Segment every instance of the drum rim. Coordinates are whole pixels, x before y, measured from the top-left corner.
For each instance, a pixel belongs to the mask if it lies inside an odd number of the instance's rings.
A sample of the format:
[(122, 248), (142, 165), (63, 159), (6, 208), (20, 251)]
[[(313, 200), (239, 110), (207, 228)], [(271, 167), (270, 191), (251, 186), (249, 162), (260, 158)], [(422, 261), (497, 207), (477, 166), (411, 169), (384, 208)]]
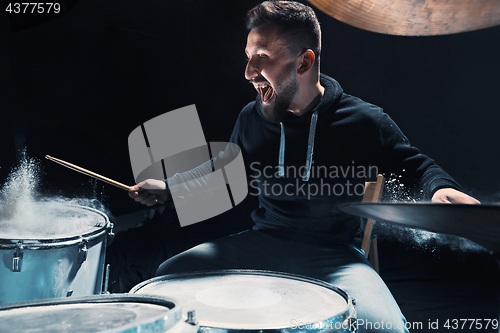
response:
[(348, 302), (349, 299), (352, 299), (346, 292), (332, 284), (322, 280), (302, 275), (284, 272), (267, 270), (243, 269), (228, 269), (224, 270), (204, 270), (181, 273), (176, 273), (159, 276), (143, 281), (132, 288), (129, 292), (130, 294), (134, 294), (144, 287), (151, 284), (157, 284), (163, 281), (177, 278), (186, 277), (217, 276), (215, 275), (236, 275), (240, 274), (265, 276), (287, 278), (304, 282), (308, 282), (329, 289), (338, 293)]
[(0, 249), (14, 249), (17, 247), (21, 247), (24, 249), (47, 249), (67, 247), (84, 242), (86, 243), (94, 240), (103, 238), (105, 233), (112, 230), (112, 225), (107, 215), (99, 210), (90, 207), (66, 203), (59, 203), (63, 206), (85, 210), (100, 216), (104, 219), (104, 225), (100, 227), (95, 227), (95, 230), (92, 230), (84, 234), (67, 237), (41, 239), (33, 238), (0, 238)]
[(124, 332), (131, 332), (131, 329), (136, 329), (140, 326), (143, 329), (155, 322), (163, 319), (164, 329), (168, 330), (181, 321), (182, 317), (182, 307), (180, 302), (174, 298), (157, 295), (132, 295), (124, 293), (125, 294), (113, 294), (72, 297), (44, 299), (10, 303), (4, 305), (0, 305), (0, 312), (5, 311), (23, 308), (64, 305), (89, 304), (118, 303), (143, 303), (164, 306), (169, 309), (167, 315), (163, 314), (137, 322), (128, 324), (114, 330), (108, 331), (117, 333)]

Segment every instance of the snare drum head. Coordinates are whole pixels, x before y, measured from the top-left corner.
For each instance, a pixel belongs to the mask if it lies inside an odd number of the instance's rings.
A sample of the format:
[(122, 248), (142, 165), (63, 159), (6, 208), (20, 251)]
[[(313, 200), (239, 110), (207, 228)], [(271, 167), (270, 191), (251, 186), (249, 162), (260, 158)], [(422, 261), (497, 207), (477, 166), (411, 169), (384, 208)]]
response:
[(132, 289), (131, 293), (167, 296), (178, 299), (182, 304), (184, 311), (195, 310), (200, 326), (227, 329), (256, 329), (260, 330), (289, 328), (296, 324), (329, 322), (332, 318), (342, 316), (348, 312), (348, 297), (343, 291), (320, 281), (292, 275), (270, 272), (229, 270), (231, 271), (203, 272), (182, 275), (178, 274), (159, 277), (146, 281)]
[(72, 205), (56, 202), (35, 202), (16, 210), (14, 214), (0, 215), (0, 239), (52, 239), (69, 238), (90, 233), (105, 226), (108, 222), (107, 216), (99, 211), (88, 207)]
[(179, 322), (181, 318), (180, 309), (173, 301), (158, 297), (145, 297), (141, 295), (134, 296), (126, 295), (102, 295), (89, 297), (46, 300), (28, 303), (14, 303), (0, 308), (0, 327), (3, 332), (18, 332), (41, 333), (49, 332), (56, 333), (60, 332), (69, 333), (122, 332), (164, 332)]

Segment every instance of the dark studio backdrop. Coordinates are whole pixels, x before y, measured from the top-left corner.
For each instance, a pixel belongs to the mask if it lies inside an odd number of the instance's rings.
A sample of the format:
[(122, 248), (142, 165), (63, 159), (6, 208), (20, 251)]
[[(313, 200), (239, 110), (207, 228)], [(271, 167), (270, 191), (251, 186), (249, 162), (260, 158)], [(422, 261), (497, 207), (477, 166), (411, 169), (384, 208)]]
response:
[[(44, 173), (41, 191), (69, 196), (90, 196), (96, 189), (87, 178), (42, 159), (47, 154), (63, 159), (127, 184), (134, 183), (128, 154), (127, 139), (130, 132), (142, 123), (163, 113), (191, 104), (196, 104), (207, 141), (227, 141), (240, 109), (255, 97), (255, 91), (244, 79), (246, 31), (243, 16), (257, 1), (106, 1), (82, 0), (60, 17), (32, 28), (25, 28), (17, 22), (17, 33), (13, 31), (6, 13), (0, 14), (1, 42), (1, 108), (2, 116), (0, 176), (3, 181), (16, 163), (16, 151), (27, 146), (29, 156), (41, 159)], [(354, 28), (317, 11), (323, 30), (322, 72), (338, 79), (346, 92), (383, 107), (396, 122), (414, 145), (433, 158), (471, 193), (485, 201), (500, 201), (500, 186), (496, 177), (500, 163), (498, 124), (500, 116), (497, 100), (500, 72), (500, 27), (446, 36), (422, 37), (406, 37), (383, 35)], [(98, 183), (97, 192), (115, 215), (121, 215), (137, 208), (122, 190)]]
[[(240, 109), (255, 97), (255, 91), (244, 79), (246, 31), (243, 19), (246, 11), (259, 1), (102, 1), (86, 0), (79, 2), (65, 14), (47, 23), (13, 32), (5, 11), (1, 15), (1, 69), (2, 153), (0, 174), (4, 179), (16, 161), (16, 149), (27, 147), (29, 156), (42, 159), (44, 172), (42, 191), (61, 192), (70, 196), (86, 194), (88, 185), (85, 177), (43, 160), (45, 153), (63, 159), (128, 184), (134, 183), (128, 155), (127, 139), (130, 132), (145, 121), (171, 110), (191, 104), (196, 104), (207, 141), (227, 141)], [(497, 100), (500, 72), (500, 31), (498, 27), (455, 35), (428, 37), (406, 37), (383, 35), (354, 28), (317, 11), (323, 30), (322, 72), (338, 79), (346, 92), (383, 107), (422, 152), (432, 157), (470, 192), (484, 200), (500, 200), (500, 186), (496, 178), (500, 158), (498, 125), (500, 116)], [(119, 215), (131, 209), (125, 193), (105, 185), (102, 189), (114, 214)]]
[[(14, 32), (5, 12), (0, 13), (0, 107), (1, 113), (0, 180), (4, 180), (18, 162), (19, 150), (26, 146), (29, 156), (39, 159), (43, 169), (40, 190), (44, 195), (62, 195), (68, 197), (98, 197), (116, 217), (142, 209), (123, 190), (90, 181), (87, 177), (43, 159), (47, 153), (127, 184), (134, 184), (126, 140), (131, 131), (144, 122), (166, 112), (195, 103), (207, 141), (227, 141), (240, 110), (256, 96), (256, 91), (244, 80), (246, 32), (244, 21), (245, 12), (260, 1), (142, 0), (81, 0), (62, 16), (40, 25)], [(428, 37), (407, 37), (383, 35), (354, 28), (316, 11), (323, 30), (322, 72), (338, 80), (346, 92), (383, 107), (396, 122), (414, 145), (431, 157), (462, 184), (465, 190), (485, 202), (500, 202), (500, 183), (497, 177), (500, 163), (499, 135), (500, 109), (497, 101), (500, 85), (500, 27), (453, 35)]]

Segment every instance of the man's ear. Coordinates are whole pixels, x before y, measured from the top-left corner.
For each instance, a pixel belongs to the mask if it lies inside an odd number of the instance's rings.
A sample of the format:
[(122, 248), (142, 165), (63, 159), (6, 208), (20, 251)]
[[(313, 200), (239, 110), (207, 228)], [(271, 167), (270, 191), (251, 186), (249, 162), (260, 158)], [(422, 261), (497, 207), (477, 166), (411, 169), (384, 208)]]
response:
[(300, 59), (298, 70), (298, 75), (303, 74), (307, 72), (313, 65), (315, 60), (315, 56), (314, 52), (310, 49), (306, 49), (300, 56), (299, 55)]

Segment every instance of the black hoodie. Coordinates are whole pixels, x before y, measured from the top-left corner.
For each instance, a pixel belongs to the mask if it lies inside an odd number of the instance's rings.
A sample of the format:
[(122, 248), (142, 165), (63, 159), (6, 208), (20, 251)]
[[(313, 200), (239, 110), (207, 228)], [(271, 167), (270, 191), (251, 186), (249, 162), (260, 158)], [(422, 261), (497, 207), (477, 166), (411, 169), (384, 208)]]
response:
[[(397, 126), (381, 108), (344, 93), (337, 81), (325, 75), (321, 75), (320, 83), (326, 89), (323, 98), (316, 108), (297, 118), (281, 123), (272, 122), (263, 117), (259, 96), (241, 111), (230, 140), (241, 148), (246, 166), (250, 171), (250, 193), (259, 195), (260, 207), (252, 212), (252, 217), (256, 224), (255, 229), (274, 229), (278, 232), (290, 233), (331, 243), (348, 243), (359, 230), (360, 219), (341, 212), (337, 205), (348, 202), (361, 201), (364, 182), (376, 178), (377, 173), (401, 175), (406, 187), (420, 187), (428, 200), (437, 189), (447, 187), (460, 190), (460, 185), (429, 158), (410, 145), (408, 140)], [(309, 159), (310, 167), (306, 167)]]

